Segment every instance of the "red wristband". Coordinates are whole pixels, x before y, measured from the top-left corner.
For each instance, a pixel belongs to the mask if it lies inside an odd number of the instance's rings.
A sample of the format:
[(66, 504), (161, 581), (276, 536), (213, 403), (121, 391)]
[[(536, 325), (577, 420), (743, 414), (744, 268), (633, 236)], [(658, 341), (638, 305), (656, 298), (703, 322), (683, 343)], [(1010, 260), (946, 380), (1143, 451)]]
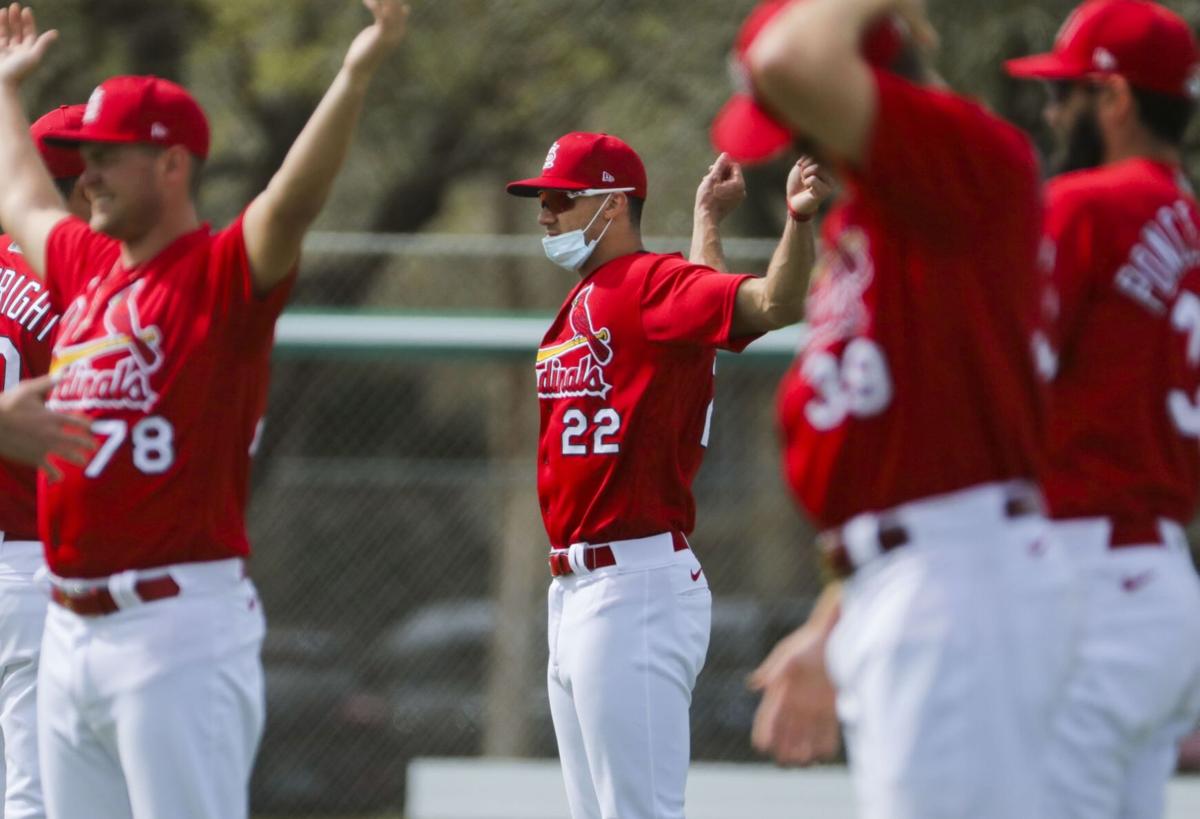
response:
[(789, 200), (785, 198), (785, 203), (786, 203), (789, 216), (795, 222), (803, 223), (811, 221), (814, 215), (815, 214), (802, 214), (793, 209)]

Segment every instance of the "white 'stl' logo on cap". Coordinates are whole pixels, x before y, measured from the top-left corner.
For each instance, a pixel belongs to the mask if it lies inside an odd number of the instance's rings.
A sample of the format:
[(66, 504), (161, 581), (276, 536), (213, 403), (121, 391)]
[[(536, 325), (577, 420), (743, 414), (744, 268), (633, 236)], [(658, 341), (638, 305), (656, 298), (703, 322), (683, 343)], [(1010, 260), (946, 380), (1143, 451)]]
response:
[(1093, 63), (1098, 70), (1105, 71), (1114, 71), (1117, 67), (1117, 61), (1114, 55), (1108, 50), (1102, 47), (1097, 47), (1093, 53)]
[(613, 175), (607, 171), (602, 171), (602, 181), (606, 183), (612, 183), (616, 181)]
[(557, 153), (559, 148), (559, 145), (556, 141), (551, 147), (548, 153), (543, 166), (543, 170), (550, 170), (554, 165), (557, 157)]
[(150, 134), (152, 139), (166, 139), (169, 135), (169, 131), (167, 127), (161, 123), (156, 122), (151, 125)]
[(98, 86), (89, 97), (82, 120), (84, 124), (90, 124), (96, 121), (99, 117), (104, 95), (104, 90)]

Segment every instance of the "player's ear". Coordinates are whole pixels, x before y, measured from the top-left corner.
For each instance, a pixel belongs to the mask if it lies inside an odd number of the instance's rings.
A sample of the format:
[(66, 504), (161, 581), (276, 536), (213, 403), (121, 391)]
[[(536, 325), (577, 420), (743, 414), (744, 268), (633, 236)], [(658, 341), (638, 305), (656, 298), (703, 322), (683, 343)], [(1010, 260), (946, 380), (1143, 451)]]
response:
[(1131, 87), (1126, 79), (1119, 75), (1110, 75), (1098, 81), (1096, 86), (1097, 102), (1100, 106), (1109, 109), (1110, 115), (1122, 122), (1132, 116), (1136, 117), (1137, 113), (1136, 104)]
[(629, 203), (627, 194), (623, 192), (615, 192), (611, 197), (605, 209), (607, 218), (614, 219), (628, 212), (629, 207)]
[(189, 183), (191, 172), (191, 165), (190, 156), (186, 148), (180, 145), (174, 145), (165, 149), (163, 153), (163, 167), (168, 176), (182, 180), (185, 185)]

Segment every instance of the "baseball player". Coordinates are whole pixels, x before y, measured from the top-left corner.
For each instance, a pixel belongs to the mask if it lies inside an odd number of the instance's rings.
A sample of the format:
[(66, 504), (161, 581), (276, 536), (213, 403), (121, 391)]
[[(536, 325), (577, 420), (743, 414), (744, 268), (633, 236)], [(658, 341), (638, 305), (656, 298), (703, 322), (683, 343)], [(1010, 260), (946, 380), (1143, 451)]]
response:
[(38, 34), (31, 10), (14, 5), (0, 11), (0, 166), (9, 170), (0, 198), (0, 218), (63, 311), (50, 368), (57, 377), (50, 405), (86, 414), (101, 443), (84, 467), (63, 463), (61, 480), (40, 482), (40, 525), (53, 585), (38, 681), (39, 740), (47, 811), (49, 817), (246, 818), (248, 782), (263, 720), (263, 682), (259, 653), (265, 620), (243, 563), (248, 550), (243, 518), (251, 444), (263, 403), (274, 324), (293, 281), (303, 236), (321, 208), (348, 149), (370, 79), (404, 34), (408, 8), (390, 0), (366, 0), (375, 22), (355, 38), (336, 78), (268, 186), (227, 229), (214, 232), (198, 221), (190, 190), (209, 148), (205, 113), (184, 89), (160, 78), (127, 76), (108, 79), (91, 94), (79, 130), (49, 131), (47, 142), (79, 146), (87, 166), (80, 181), (92, 206), (90, 224), (69, 215), (29, 140), (19, 99), (20, 82), (38, 65), (55, 34)]
[[(37, 536), (37, 476), (35, 468), (0, 461), (0, 695), (0, 731), (4, 751), (2, 767), (5, 792), (2, 815), (7, 819), (42, 819), (45, 815), (40, 784), (36, 730), (36, 677), (47, 602), (44, 590), (34, 583), (35, 573), (44, 566), (43, 550)], [(0, 235), (0, 357), (3, 361), (5, 390), (16, 386), (19, 379), (40, 376), (48, 371), (52, 344), (59, 319), (42, 284), (26, 265), (18, 245), (5, 235)], [(84, 168), (78, 153), (46, 145), (39, 136), (50, 130), (77, 128), (83, 113), (82, 105), (58, 108), (36, 121), (30, 130), (41, 156), (73, 215), (86, 220), (90, 211), (77, 182)]]
[[(9, 237), (0, 235), (0, 269), (11, 273), (0, 272), (0, 346), (6, 347), (4, 377), (0, 398), (0, 458), (9, 459), (9, 463), (0, 462), (0, 537), (8, 542), (2, 553), (12, 553), (14, 535), (27, 535), (30, 542), (36, 541), (36, 472), (17, 467), (17, 463), (41, 468), (53, 479), (59, 475), (53, 457), (83, 466), (94, 451), (89, 419), (80, 415), (57, 413), (43, 407), (54, 380), (47, 374), (50, 344), (58, 321), (58, 314), (43, 309), (42, 287), (25, 263), (19, 247)], [(49, 146), (40, 138), (47, 130), (78, 127), (84, 106), (64, 106), (41, 117), (30, 129), (40, 154), (72, 214), (86, 219), (90, 209), (81, 187), (75, 184), (82, 171), (83, 164), (77, 152)], [(12, 567), (13, 575), (28, 575), (26, 563), (23, 568)], [(25, 816), (9, 803), (8, 814)], [(0, 701), (4, 696), (4, 686), (0, 683)], [(36, 793), (36, 780), (28, 792)], [(0, 730), (4, 712), (0, 706)], [(11, 306), (14, 316), (4, 313)], [(41, 545), (35, 544), (39, 557)], [(36, 626), (39, 642), (41, 628)]]
[[(535, 372), (541, 415), (537, 470), (540, 505), (550, 541), (548, 690), (570, 810), (574, 819), (682, 819), (689, 752), (690, 694), (707, 652), (712, 602), (706, 578), (687, 538), (696, 517), (690, 488), (710, 433), (716, 348), (739, 351), (761, 333), (799, 320), (813, 249), (812, 229), (804, 225), (826, 191), (818, 186), (802, 192), (800, 174), (793, 175), (790, 192), (797, 218), (789, 220), (765, 278), (731, 275), (641, 248), (640, 219), (648, 189), (642, 160), (624, 141), (602, 133), (569, 133), (552, 144), (540, 175), (508, 184), (510, 194), (539, 198), (544, 248), (551, 261), (579, 275), (537, 351)], [(737, 176), (725, 157), (717, 159), (697, 197), (697, 220), (718, 220), (727, 209), (717, 191)]]
[(1178, 742), (1200, 718), (1200, 587), (1182, 527), (1195, 515), (1200, 482), (1200, 211), (1181, 169), (1181, 143), (1197, 98), (1200, 51), (1187, 23), (1171, 11), (1146, 0), (1088, 0), (1068, 17), (1051, 52), (1008, 62), (1011, 75), (1046, 80), (1052, 93), (1045, 114), (1062, 147), (1061, 166), (1080, 169), (1056, 177), (1046, 187), (1046, 238), (1042, 257), (1051, 273), (1049, 349), (1056, 350), (1058, 368), (1052, 385), (1047, 437), (1049, 452), (1043, 485), (1058, 534), (1086, 578), (1086, 593), (1080, 659), (1056, 719), (1047, 769), (1051, 779), (1052, 816), (1070, 819), (1153, 819), (1163, 816), (1165, 783), (1175, 766)]
[[(749, 20), (738, 51), (753, 90), (725, 112), (713, 133), (735, 159), (762, 146), (761, 121), (770, 119), (783, 134), (801, 133), (837, 162), (847, 194), (823, 222), (823, 247), (808, 300), (809, 338), (778, 395), (787, 477), (800, 503), (825, 530), (821, 538), (828, 567), (843, 583), (824, 594), (808, 624), (778, 647), (756, 676), (764, 695), (754, 727), (754, 743), (787, 764), (807, 762), (836, 745), (836, 730), (819, 716), (833, 699), (825, 671), (837, 686), (837, 709), (845, 731), (860, 813), (866, 819), (1006, 819), (1042, 816), (1040, 770), (1048, 719), (1064, 684), (1073, 637), (1073, 572), (1050, 538), (1036, 488), (1043, 393), (1031, 350), (1038, 308), (1036, 257), (1041, 226), (1037, 166), (1024, 136), (976, 104), (932, 84), (921, 46), (933, 36), (920, 4), (906, 0), (809, 0), (763, 5)], [(860, 45), (888, 39), (879, 27), (892, 28), (893, 57), (882, 65)], [(906, 14), (901, 30), (891, 12)]]

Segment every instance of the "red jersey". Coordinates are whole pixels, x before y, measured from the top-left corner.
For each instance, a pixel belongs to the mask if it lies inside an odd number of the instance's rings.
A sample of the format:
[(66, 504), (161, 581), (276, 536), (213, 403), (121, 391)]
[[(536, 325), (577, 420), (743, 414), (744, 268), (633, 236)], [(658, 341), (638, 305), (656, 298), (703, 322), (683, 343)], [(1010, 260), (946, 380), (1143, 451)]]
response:
[[(11, 389), (24, 379), (42, 375), (48, 372), (51, 348), (59, 319), (58, 311), (52, 310), (50, 296), (36, 276), (29, 270), (18, 246), (6, 235), (0, 235), (0, 356), (3, 366), (3, 390)], [(0, 531), (7, 540), (37, 540), (37, 469), (0, 460)]]
[(572, 290), (543, 339), (536, 361), (536, 381), (541, 410), (537, 493), (551, 545), (562, 548), (580, 540), (594, 543), (642, 537), (673, 530), (689, 533), (694, 526), (695, 508), (690, 488), (706, 446), (713, 398), (716, 347), (741, 351), (754, 337), (730, 338), (736, 291), (748, 276), (726, 274), (688, 263), (677, 255), (638, 253), (611, 260), (587, 276)]
[(249, 551), (244, 523), (251, 445), (263, 407), (275, 321), (287, 298), (291, 279), (264, 296), (256, 296), (240, 219), (216, 234), (206, 226), (179, 238), (151, 260), (128, 270), (119, 261), (119, 243), (74, 218), (63, 219), (52, 231), (47, 246), (47, 279), (54, 302), (64, 309), (50, 370), (61, 375), (48, 406), (87, 414), (100, 443), (90, 462), (84, 468), (63, 464), (63, 479), (53, 483), (42, 480), (40, 529), (51, 571), (66, 577), (98, 577), (125, 570), (243, 556)]
[(813, 275), (807, 307), (810, 334), (805, 347), (781, 384), (778, 408), (784, 438), (787, 480), (802, 504), (821, 526), (837, 525), (854, 515), (987, 482), (1036, 476), (1044, 397), (1031, 352), (1037, 317), (1036, 254), (1042, 225), (1038, 174), (1033, 152), (1025, 136), (976, 104), (943, 90), (918, 86), (885, 72), (875, 71), (880, 107), (862, 168), (847, 170), (847, 194), (823, 224), (823, 250)]
[(1143, 159), (1131, 159), (1114, 165), (1062, 175), (1047, 185), (1047, 240), (1058, 310), (1053, 336), (1059, 350), (1058, 373), (1051, 389), (1048, 428), (1049, 461), (1043, 482), (1054, 517), (1108, 516), (1131, 531), (1152, 532), (1159, 516), (1185, 524), (1193, 516), (1200, 487), (1200, 272), (1200, 214), (1192, 194), (1176, 168)]

